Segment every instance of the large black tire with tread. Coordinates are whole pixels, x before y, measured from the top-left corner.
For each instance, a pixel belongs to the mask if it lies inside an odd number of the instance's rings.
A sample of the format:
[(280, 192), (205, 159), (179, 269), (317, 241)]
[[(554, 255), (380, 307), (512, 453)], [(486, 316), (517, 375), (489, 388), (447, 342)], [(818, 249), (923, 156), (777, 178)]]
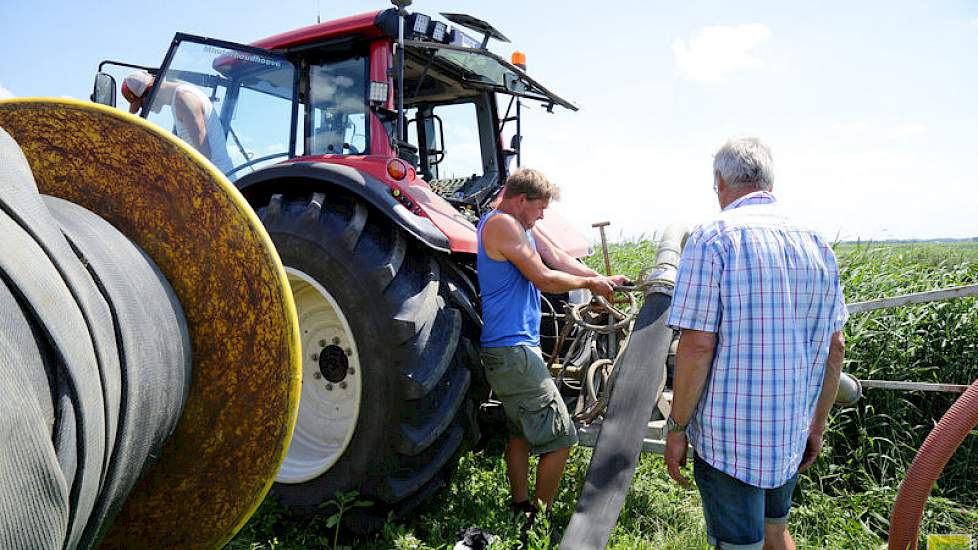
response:
[(257, 210), (286, 267), (301, 272), (314, 279), (332, 296), (348, 323), (358, 350), (362, 382), (359, 412), (352, 438), (340, 457), (323, 475), (302, 483), (276, 483), (272, 491), (284, 505), (310, 514), (341, 492), (354, 490), (375, 505), (345, 518), (347, 526), (359, 532), (378, 527), (390, 511), (403, 518), (445, 483), (455, 466), (467, 433), (473, 434), (474, 410), (469, 393), (470, 383), (478, 365), (478, 336), (481, 325), (471, 283), (449, 258), (423, 246), (355, 196), (336, 191), (295, 195), (273, 195), (268, 203)]

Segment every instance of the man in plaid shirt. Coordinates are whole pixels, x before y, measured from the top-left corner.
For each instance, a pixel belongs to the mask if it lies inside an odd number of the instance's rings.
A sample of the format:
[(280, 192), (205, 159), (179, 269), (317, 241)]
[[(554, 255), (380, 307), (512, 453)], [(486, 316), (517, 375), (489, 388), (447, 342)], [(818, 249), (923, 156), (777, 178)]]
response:
[(829, 245), (816, 233), (785, 218), (772, 194), (773, 166), (769, 148), (755, 137), (727, 141), (714, 158), (714, 186), (722, 211), (715, 219), (696, 228), (689, 237), (682, 254), (668, 324), (681, 330), (674, 377), (673, 398), (665, 456), (670, 476), (685, 487), (689, 484), (680, 471), (690, 443), (694, 451), (694, 476), (701, 493), (709, 543), (720, 549), (795, 549), (786, 522), (798, 473), (809, 467), (819, 455), (827, 417), (838, 388), (844, 352), (843, 325), (848, 318), (835, 257)]

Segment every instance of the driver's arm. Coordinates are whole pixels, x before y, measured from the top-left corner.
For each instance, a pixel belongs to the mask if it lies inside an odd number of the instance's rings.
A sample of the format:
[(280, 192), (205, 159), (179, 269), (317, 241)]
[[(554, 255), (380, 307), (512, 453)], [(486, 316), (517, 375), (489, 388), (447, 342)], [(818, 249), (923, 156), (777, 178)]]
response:
[(599, 276), (585, 276), (552, 269), (545, 265), (540, 255), (527, 238), (520, 224), (509, 215), (496, 215), (484, 224), (482, 232), (483, 245), (490, 256), (499, 256), (509, 261), (529, 280), (541, 291), (549, 293), (559, 293), (581, 288), (586, 288), (594, 293), (610, 299), (613, 292), (613, 283), (610, 279)]
[(548, 237), (536, 228), (532, 229), (537, 245), (537, 249), (544, 263), (550, 267), (564, 272), (587, 277), (598, 276), (597, 272), (589, 268), (552, 242)]
[(190, 92), (178, 91), (174, 103), (174, 114), (182, 126), (187, 129), (191, 143), (196, 149), (209, 159), (212, 157), (207, 137), (206, 120), (204, 106), (200, 104), (200, 99)]

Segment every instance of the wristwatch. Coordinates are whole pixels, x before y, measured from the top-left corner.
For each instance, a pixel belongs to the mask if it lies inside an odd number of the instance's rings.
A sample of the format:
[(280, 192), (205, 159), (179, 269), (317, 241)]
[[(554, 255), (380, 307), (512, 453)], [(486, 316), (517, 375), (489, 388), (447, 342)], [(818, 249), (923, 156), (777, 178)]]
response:
[(686, 424), (680, 424), (670, 415), (666, 421), (666, 428), (667, 432), (672, 433), (682, 433), (686, 432), (687, 426)]

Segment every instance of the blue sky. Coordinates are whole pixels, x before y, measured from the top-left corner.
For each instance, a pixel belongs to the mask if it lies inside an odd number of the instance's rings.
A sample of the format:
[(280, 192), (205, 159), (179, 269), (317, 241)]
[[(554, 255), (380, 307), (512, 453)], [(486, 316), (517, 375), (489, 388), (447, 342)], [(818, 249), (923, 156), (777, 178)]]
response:
[[(614, 237), (649, 235), (668, 223), (694, 224), (717, 211), (711, 176), (712, 154), (728, 136), (758, 135), (773, 147), (777, 176), (774, 192), (787, 209), (834, 239), (978, 237), (978, 136), (978, 70), (978, 3), (961, 1), (816, 2), (624, 1), (606, 3), (416, 0), (412, 8), (433, 15), (440, 11), (465, 12), (489, 21), (514, 41), (490, 46), (504, 57), (517, 48), (527, 53), (529, 73), (582, 108), (578, 113), (556, 110), (553, 115), (531, 106), (525, 119), (524, 164), (542, 169), (564, 189), (564, 199), (555, 207), (590, 235), (592, 221), (611, 220)], [(42, 1), (0, 4), (0, 95), (87, 98), (98, 62), (106, 58), (157, 66), (176, 30), (244, 43), (316, 21), (317, 9), (324, 20), (389, 6), (381, 1), (184, 2), (142, 3), (109, 1), (89, 4)]]

